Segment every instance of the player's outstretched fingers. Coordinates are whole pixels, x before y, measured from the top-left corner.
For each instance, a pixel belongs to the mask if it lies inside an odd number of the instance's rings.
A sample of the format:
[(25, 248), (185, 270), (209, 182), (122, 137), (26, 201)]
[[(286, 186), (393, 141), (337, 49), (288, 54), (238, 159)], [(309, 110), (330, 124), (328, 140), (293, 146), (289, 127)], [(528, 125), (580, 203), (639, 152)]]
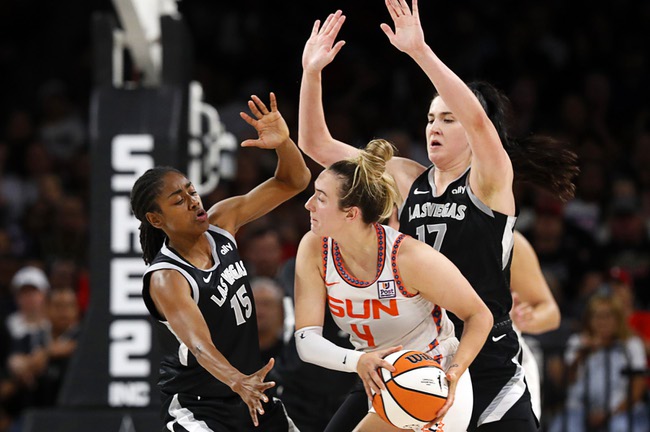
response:
[(263, 101), (258, 97), (256, 95), (252, 95), (251, 98), (254, 102), (256, 107), (262, 114), (263, 115), (268, 114), (269, 111)]
[[(248, 107), (251, 112), (258, 120), (262, 118), (264, 116), (263, 115), (258, 108), (254, 101), (250, 100), (247, 103)], [(252, 96), (251, 95), (251, 99), (254, 97)]]
[(274, 92), (270, 92), (269, 96), (271, 109), (271, 112), (276, 112), (278, 111), (277, 102), (276, 96)]
[(265, 374), (269, 372), (273, 367), (275, 362), (274, 357), (270, 358), (266, 365), (262, 368), (262, 370), (266, 370)]
[(259, 423), (257, 415), (258, 411), (257, 411), (256, 407), (251, 407), (249, 404), (249, 413), (255, 427), (259, 426)]

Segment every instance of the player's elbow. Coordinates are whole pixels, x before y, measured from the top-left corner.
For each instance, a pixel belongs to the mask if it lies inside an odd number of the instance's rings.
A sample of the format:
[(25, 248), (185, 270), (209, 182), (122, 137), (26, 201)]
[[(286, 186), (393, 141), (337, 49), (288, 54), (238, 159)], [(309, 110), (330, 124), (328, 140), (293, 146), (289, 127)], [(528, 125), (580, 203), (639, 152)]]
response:
[(282, 184), (285, 190), (292, 196), (294, 196), (305, 190), (308, 186), (311, 179), (311, 173), (304, 162), (297, 166), (292, 167), (291, 171), (279, 173), (276, 172), (275, 179)]
[(471, 312), (467, 316), (463, 317), (459, 316), (460, 320), (464, 321), (465, 328), (471, 327), (485, 334), (486, 338), (494, 324), (494, 320), (493, 315), (487, 306), (482, 301), (476, 303)]
[(314, 159), (317, 154), (318, 147), (317, 140), (309, 137), (304, 134), (299, 134), (298, 145), (299, 149), (312, 159)]
[(311, 173), (307, 166), (303, 164), (300, 169), (297, 175), (295, 180), (294, 185), (298, 193), (304, 191), (308, 186), (311, 180)]
[(302, 152), (314, 161), (323, 167), (326, 168), (337, 160), (330, 155), (332, 146), (327, 144), (332, 140), (328, 136), (319, 137), (309, 137), (300, 135), (298, 141), (298, 146)]
[(488, 334), (492, 328), (494, 324), (494, 317), (492, 313), (488, 307), (481, 301), (481, 304), (472, 316), (472, 320), (479, 326), (483, 329), (486, 329)]
[(561, 320), (561, 314), (558, 306), (554, 301), (553, 304), (550, 306), (548, 323), (548, 327), (547, 331), (557, 330), (560, 326)]

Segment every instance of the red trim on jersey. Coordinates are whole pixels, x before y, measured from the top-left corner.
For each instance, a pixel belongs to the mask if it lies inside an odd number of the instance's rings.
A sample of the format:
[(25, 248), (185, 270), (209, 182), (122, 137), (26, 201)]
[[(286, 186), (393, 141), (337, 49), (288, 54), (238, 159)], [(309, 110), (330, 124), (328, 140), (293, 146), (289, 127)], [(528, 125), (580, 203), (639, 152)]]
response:
[(442, 310), (439, 305), (434, 305), (434, 308), (432, 312), (432, 316), (435, 323), (438, 334), (439, 334), (441, 329), (442, 315)]
[(396, 239), (394, 243), (393, 249), (391, 253), (391, 264), (393, 276), (397, 286), (399, 290), (404, 296), (408, 298), (416, 296), (418, 294), (413, 294), (408, 292), (403, 285), (397, 264), (397, 258), (398, 252), (403, 240), (407, 236), (404, 234), (400, 234)]
[(323, 267), (322, 276), (323, 280), (325, 281), (327, 273), (328, 249), (329, 251), (328, 237), (323, 237), (322, 240), (322, 263)]
[(332, 254), (336, 270), (343, 280), (348, 284), (354, 287), (361, 288), (367, 287), (376, 282), (383, 270), (385, 262), (385, 252), (386, 244), (384, 227), (379, 224), (374, 223), (377, 235), (378, 246), (377, 261), (377, 268), (375, 277), (373, 281), (364, 281), (351, 276), (346, 270), (343, 264), (339, 247), (335, 240), (332, 238)]

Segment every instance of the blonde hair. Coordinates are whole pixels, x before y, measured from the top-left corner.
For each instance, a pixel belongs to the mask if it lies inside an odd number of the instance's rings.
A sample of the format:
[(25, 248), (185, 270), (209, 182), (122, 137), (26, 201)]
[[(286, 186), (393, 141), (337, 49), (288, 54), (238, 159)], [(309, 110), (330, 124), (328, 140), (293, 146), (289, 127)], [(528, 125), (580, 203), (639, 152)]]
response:
[(357, 206), (361, 211), (364, 223), (373, 223), (386, 220), (391, 216), (395, 206), (401, 204), (401, 198), (394, 178), (386, 172), (386, 163), (395, 155), (395, 149), (391, 143), (382, 139), (376, 139), (369, 142), (364, 149), (359, 152), (358, 156), (339, 161), (331, 165), (328, 169), (337, 175), (342, 181), (339, 192), (339, 208), (346, 209)]
[(594, 330), (591, 324), (591, 319), (593, 316), (597, 307), (602, 305), (610, 308), (611, 312), (614, 316), (616, 328), (615, 334), (617, 340), (625, 340), (634, 334), (634, 333), (628, 324), (623, 307), (618, 299), (610, 295), (602, 294), (594, 294), (589, 300), (583, 316), (583, 327), (585, 331), (593, 336)]

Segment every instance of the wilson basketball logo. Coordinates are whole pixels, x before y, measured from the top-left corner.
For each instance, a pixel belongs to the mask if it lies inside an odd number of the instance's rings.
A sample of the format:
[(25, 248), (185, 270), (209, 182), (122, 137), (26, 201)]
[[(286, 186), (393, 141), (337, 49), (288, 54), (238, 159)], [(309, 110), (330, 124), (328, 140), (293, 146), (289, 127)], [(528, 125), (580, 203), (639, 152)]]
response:
[(432, 357), (424, 353), (416, 353), (404, 357), (404, 359), (412, 363), (412, 364), (416, 364), (425, 360), (431, 361), (435, 361)]
[(448, 393), (448, 384), (444, 372), (436, 361), (426, 353), (410, 350), (402, 350), (389, 355), (384, 359), (395, 367), (395, 371), (391, 372), (382, 368), (380, 376), (384, 382), (386, 389), (377, 394), (373, 394), (372, 403), (375, 412), (385, 421), (401, 429), (419, 429), (435, 418), (438, 411), (445, 403)]

